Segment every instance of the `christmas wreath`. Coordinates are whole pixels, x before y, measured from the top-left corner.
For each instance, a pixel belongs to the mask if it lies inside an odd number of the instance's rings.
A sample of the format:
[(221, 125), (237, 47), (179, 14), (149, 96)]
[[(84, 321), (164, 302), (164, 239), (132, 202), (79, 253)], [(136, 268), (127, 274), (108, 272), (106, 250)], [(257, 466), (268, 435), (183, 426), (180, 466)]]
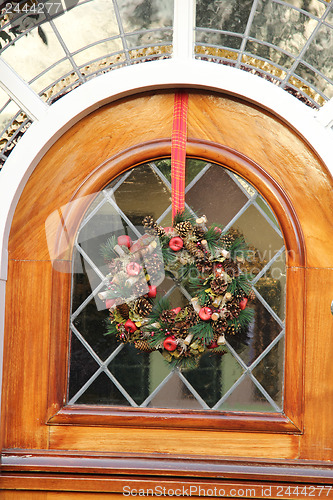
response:
[[(149, 352), (158, 350), (171, 365), (180, 368), (194, 368), (203, 354), (208, 351), (219, 354), (224, 354), (225, 335), (236, 335), (246, 330), (253, 317), (253, 309), (248, 307), (248, 302), (253, 296), (250, 283), (250, 276), (239, 268), (246, 258), (247, 247), (244, 239), (231, 232), (224, 233), (221, 225), (206, 226), (207, 220), (205, 216), (198, 218), (186, 212), (176, 214), (172, 227), (160, 227), (151, 216), (144, 217), (143, 224), (147, 232), (134, 243), (128, 235), (112, 236), (102, 246), (101, 250), (110, 272), (106, 278), (106, 290), (98, 294), (99, 298), (105, 301), (106, 308), (110, 311), (106, 334), (114, 335), (121, 343), (131, 343), (139, 350)], [(192, 298), (187, 305), (171, 308), (168, 300), (165, 296), (159, 297), (158, 287), (163, 281), (165, 276), (169, 276), (178, 284), (187, 290)]]

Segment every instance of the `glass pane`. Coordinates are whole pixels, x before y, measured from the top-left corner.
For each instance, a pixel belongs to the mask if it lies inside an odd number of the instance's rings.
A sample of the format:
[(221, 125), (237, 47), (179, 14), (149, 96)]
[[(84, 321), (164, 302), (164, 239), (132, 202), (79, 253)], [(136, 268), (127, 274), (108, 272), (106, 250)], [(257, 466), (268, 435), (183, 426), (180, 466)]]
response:
[(83, 394), (76, 402), (76, 404), (104, 405), (108, 405), (113, 404), (117, 406), (130, 406), (130, 403), (105, 373), (101, 373), (92, 383)]
[(267, 412), (275, 412), (276, 410), (263, 395), (249, 376), (245, 376), (238, 386), (233, 391), (217, 408), (220, 411), (232, 411)]
[[(119, 29), (112, 2), (105, 0), (95, 0), (92, 2), (86, 2), (79, 5), (54, 20), (55, 25), (68, 48), (70, 52), (75, 52), (82, 48), (111, 37), (119, 36)], [(107, 40), (104, 46), (95, 46), (95, 58), (101, 55), (112, 52), (113, 43), (109, 46)]]
[[(270, 348), (283, 329), (286, 276), (284, 251), (274, 257), (283, 246), (279, 225), (267, 203), (250, 183), (221, 166), (194, 159), (187, 159), (186, 197), (187, 211), (171, 223), (170, 158), (137, 166), (116, 178), (101, 192), (93, 197), (84, 215), (77, 235), (73, 255), (72, 338), (69, 395), (75, 404), (95, 404), (120, 405), (148, 408), (168, 408), (200, 410), (219, 410), (280, 411), (283, 383), (283, 349)], [(275, 363), (274, 358), (279, 356), (276, 393), (262, 375)], [(81, 361), (88, 367), (77, 375)], [(250, 280), (260, 273), (252, 290)], [(256, 379), (251, 378), (251, 366), (255, 366)], [(223, 233), (225, 224), (231, 228)]]
[(202, 406), (180, 378), (176, 372), (174, 372), (171, 377), (163, 386), (156, 395), (150, 402), (147, 407), (152, 408), (160, 408), (191, 409), (201, 410)]
[(153, 29), (172, 26), (173, 18), (173, 0), (117, 0), (119, 10), (123, 27), (125, 33), (135, 31)]
[(270, 351), (258, 365), (257, 365), (252, 372), (258, 381), (273, 400), (277, 403), (279, 407), (282, 407), (283, 401), (283, 382), (281, 378), (283, 373), (284, 365), (284, 338), (274, 345)]
[(136, 226), (142, 226), (142, 221), (146, 215), (151, 215), (155, 220), (158, 219), (170, 204), (171, 196), (169, 189), (149, 165), (142, 165), (133, 170), (114, 194), (114, 198), (118, 206), (131, 221)]
[(308, 12), (314, 16), (321, 17), (325, 11), (326, 5), (318, 0), (313, 0), (310, 2), (302, 0), (285, 0), (285, 2), (283, 3), (289, 4), (294, 7), (299, 8)]
[(197, 30), (196, 35), (196, 42), (199, 44), (204, 44), (212, 46), (226, 47), (235, 49), (239, 49), (241, 45), (242, 40), (240, 37), (232, 36), (228, 34), (220, 33), (221, 32), (211, 31)]
[(98, 369), (98, 365), (87, 350), (76, 336), (72, 333), (71, 340), (71, 361), (69, 381), (69, 391), (68, 398), (70, 401), (81, 388), (93, 375)]
[[(54, 64), (65, 59), (66, 55), (58, 39), (51, 26), (48, 22), (44, 22), (41, 26), (33, 28), (28, 35), (17, 39), (14, 45), (9, 46), (6, 50), (3, 51), (2, 56), (25, 81), (29, 82), (43, 73)], [(61, 74), (62, 65), (57, 65), (48, 71), (44, 75), (39, 77), (33, 88), (39, 92), (59, 78)], [(27, 64), (27, 58), (29, 54), (39, 54), (34, 59), (34, 64)]]
[(285, 304), (286, 282), (286, 275), (285, 254), (283, 253), (279, 258), (275, 260), (271, 267), (268, 270), (255, 284), (255, 288), (278, 316), (281, 320), (285, 320)]
[(208, 406), (212, 408), (239, 378), (243, 371), (240, 365), (226, 349), (225, 354), (221, 354), (221, 357), (206, 353), (200, 360), (199, 365), (196, 369), (187, 371), (183, 374), (202, 399), (204, 399)]
[[(233, 226), (236, 229), (244, 236), (248, 244), (256, 248), (260, 256), (260, 260), (262, 263), (269, 262), (274, 256), (284, 245), (283, 239), (275, 230), (261, 213), (252, 205), (236, 220)], [(260, 231), (256, 229), (260, 227)]]
[(150, 374), (149, 363), (149, 354), (147, 353), (138, 351), (133, 345), (125, 344), (123, 349), (121, 351), (111, 362), (108, 366), (109, 371), (113, 374), (122, 386), (138, 405), (142, 404), (149, 394), (149, 378)]
[(98, 310), (96, 306), (95, 300), (91, 300), (84, 308), (82, 311), (73, 321), (74, 326), (91, 347), (94, 352), (103, 360), (107, 359), (115, 347), (115, 341), (108, 335), (106, 335), (106, 321), (108, 317), (108, 310)]
[(285, 5), (269, 1), (259, 0), (251, 28), (250, 32), (250, 36), (258, 40), (268, 42), (281, 48), (292, 54), (296, 55), (300, 52), (312, 31), (308, 29), (309, 24), (314, 28), (314, 21), (302, 13)]
[(254, 41), (248, 41), (246, 45), (246, 53), (251, 55), (252, 54), (259, 57), (272, 62), (280, 66), (280, 68), (277, 68), (271, 65), (263, 64), (259, 64), (264, 62), (257, 59), (250, 59), (246, 56), (242, 56), (242, 62), (253, 66), (263, 70), (275, 76), (282, 78), (286, 75), (286, 72), (281, 68), (290, 69), (294, 62), (294, 59), (290, 56), (278, 50), (263, 43), (259, 43)]
[(246, 27), (253, 2), (253, 0), (246, 0), (241, 2), (238, 0), (197, 0), (196, 5), (196, 26), (233, 32), (238, 33), (244, 33)]
[(271, 343), (280, 333), (282, 329), (281, 325), (273, 318), (271, 314), (257, 298), (252, 301), (252, 306), (255, 310), (254, 320), (249, 329), (242, 334), (230, 335), (227, 338), (230, 345), (236, 352), (243, 362), (249, 367), (258, 357)]
[(331, 79), (333, 79), (333, 30), (328, 27), (323, 25), (319, 29), (314, 39), (311, 43), (304, 56), (304, 61), (307, 62), (320, 71), (326, 76)]
[[(300, 63), (295, 70), (295, 74), (299, 76), (304, 80), (317, 89), (329, 98), (333, 97), (333, 87), (331, 83), (330, 83), (317, 73), (309, 68), (304, 64)], [(317, 95), (313, 90), (311, 93), (311, 89), (306, 90), (305, 86), (301, 83), (304, 91), (319, 103), (321, 104), (317, 97)], [(291, 83), (295, 84), (291, 78)], [(320, 95), (318, 97), (322, 99)]]
[[(236, 183), (231, 179), (226, 170), (216, 165), (212, 165), (200, 179), (187, 193), (185, 199), (187, 204), (198, 214), (204, 213), (209, 221), (214, 223), (226, 225), (238, 212), (245, 204), (248, 200), (248, 198)], [(223, 190), (224, 196), (219, 195)]]

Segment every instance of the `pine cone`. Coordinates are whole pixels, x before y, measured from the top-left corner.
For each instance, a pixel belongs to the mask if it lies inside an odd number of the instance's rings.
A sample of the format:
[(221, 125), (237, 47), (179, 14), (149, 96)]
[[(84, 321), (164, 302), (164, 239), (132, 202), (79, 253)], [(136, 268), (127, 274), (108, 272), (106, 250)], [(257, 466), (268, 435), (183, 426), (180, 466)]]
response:
[(213, 263), (210, 261), (201, 260), (196, 263), (197, 268), (201, 273), (206, 274), (206, 273), (210, 274), (213, 268)]
[(214, 293), (219, 295), (223, 293), (227, 288), (228, 284), (225, 280), (223, 276), (218, 276), (213, 280), (211, 281), (210, 285), (211, 289)]
[(162, 322), (167, 323), (172, 323), (175, 319), (177, 315), (177, 314), (175, 311), (171, 310), (165, 310), (160, 314), (160, 318)]
[(248, 295), (248, 299), (253, 301), (254, 299), (255, 301), (256, 296), (254, 290), (251, 289), (251, 290)]
[(240, 302), (245, 296), (245, 292), (242, 290), (238, 290), (233, 296), (233, 300), (237, 301), (235, 302)]
[(226, 273), (231, 277), (238, 277), (240, 274), (240, 270), (237, 263), (231, 260), (232, 259), (228, 259), (223, 262), (223, 266)]
[(116, 309), (121, 315), (123, 319), (129, 319), (129, 310), (130, 310), (128, 305), (125, 301), (124, 303), (117, 305)]
[(179, 321), (173, 324), (173, 325), (170, 329), (170, 333), (174, 335), (178, 338), (181, 337), (181, 338), (185, 338), (188, 334), (188, 327), (185, 321), (179, 322)]
[(150, 345), (146, 340), (136, 340), (134, 343), (135, 347), (139, 350), (146, 352), (153, 352), (155, 349), (152, 347)]
[(141, 298), (138, 298), (135, 304), (135, 312), (141, 316), (143, 317), (148, 316), (151, 312), (153, 307), (149, 300), (144, 297), (139, 297)]
[(146, 262), (146, 270), (149, 275), (150, 279), (156, 279), (160, 277), (160, 276), (164, 271), (164, 263), (160, 257), (158, 256), (150, 255)]
[(212, 322), (212, 324), (214, 331), (217, 336), (226, 331), (227, 327), (227, 323), (225, 319), (221, 318), (220, 318), (216, 321)]
[(197, 239), (201, 239), (203, 238), (205, 234), (205, 230), (202, 228), (198, 226), (195, 226), (193, 230), (193, 234)]
[(176, 224), (175, 228), (179, 235), (185, 237), (191, 232), (193, 228), (191, 223), (188, 221), (183, 221)]
[(154, 227), (154, 229), (159, 237), (161, 238), (162, 237), (166, 235), (165, 231), (163, 227), (159, 226), (156, 224)]
[(192, 305), (186, 307), (186, 315), (185, 320), (184, 320), (187, 326), (187, 328), (189, 328), (199, 322), (199, 318)]
[(192, 242), (193, 241), (187, 242), (185, 240), (185, 247), (188, 251), (189, 253), (195, 257), (200, 260), (203, 260), (204, 258), (204, 252), (200, 249), (202, 248), (198, 247), (196, 243)]
[(233, 325), (229, 325), (225, 331), (225, 334), (230, 335), (235, 335), (236, 331), (235, 326)]
[(142, 221), (143, 226), (146, 227), (153, 227), (155, 223), (156, 224), (152, 216), (148, 215), (147, 216), (146, 215)]
[(227, 303), (227, 310), (226, 317), (230, 318), (231, 319), (237, 318), (239, 315), (241, 310), (240, 309), (238, 305), (238, 304), (233, 301)]

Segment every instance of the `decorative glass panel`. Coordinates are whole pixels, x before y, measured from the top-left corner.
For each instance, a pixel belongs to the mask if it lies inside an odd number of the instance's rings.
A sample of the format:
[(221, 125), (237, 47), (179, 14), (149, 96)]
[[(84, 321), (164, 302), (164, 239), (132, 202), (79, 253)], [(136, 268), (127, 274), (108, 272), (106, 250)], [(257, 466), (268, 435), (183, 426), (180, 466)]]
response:
[[(70, 361), (68, 403), (163, 409), (282, 412), (283, 405), (284, 331), (286, 275), (283, 239), (278, 223), (269, 206), (252, 185), (223, 167), (195, 159), (187, 159), (185, 202), (187, 216), (171, 229), (171, 159), (164, 159), (135, 167), (116, 178), (93, 199), (83, 218), (76, 238), (73, 261)], [(233, 256), (233, 248), (244, 248)], [(158, 341), (161, 330), (164, 341)]]

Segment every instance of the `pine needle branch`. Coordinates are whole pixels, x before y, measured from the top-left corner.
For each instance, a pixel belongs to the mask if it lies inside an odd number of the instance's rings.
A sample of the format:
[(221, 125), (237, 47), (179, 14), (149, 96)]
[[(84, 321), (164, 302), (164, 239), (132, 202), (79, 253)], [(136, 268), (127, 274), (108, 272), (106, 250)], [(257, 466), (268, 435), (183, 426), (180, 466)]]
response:
[(106, 262), (111, 262), (114, 258), (119, 257), (114, 248), (117, 244), (117, 240), (115, 236), (114, 235), (107, 239), (107, 241), (103, 244), (101, 246), (101, 254)]
[(186, 208), (182, 211), (177, 213), (174, 218), (173, 223), (174, 228), (178, 223), (188, 221), (192, 223), (190, 224), (195, 224), (196, 218), (197, 220), (197, 215), (191, 211), (187, 208)]

